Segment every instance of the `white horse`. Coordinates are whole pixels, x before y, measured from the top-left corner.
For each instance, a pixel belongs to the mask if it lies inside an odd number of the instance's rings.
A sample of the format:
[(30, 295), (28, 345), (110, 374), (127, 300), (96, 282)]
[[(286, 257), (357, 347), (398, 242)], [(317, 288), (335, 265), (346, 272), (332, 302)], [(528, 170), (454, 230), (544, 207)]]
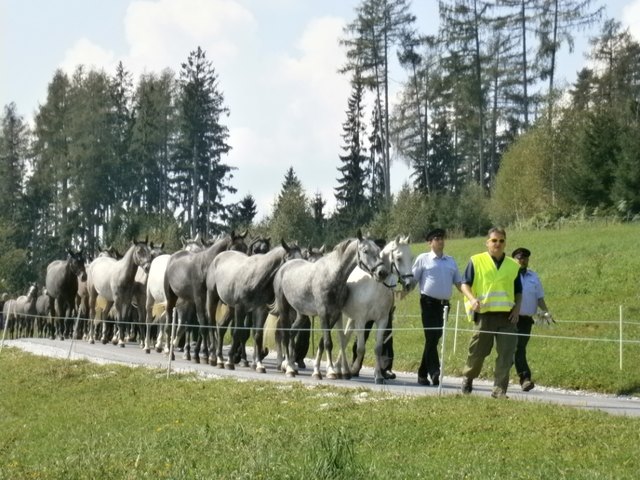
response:
[[(87, 285), (89, 293), (90, 323), (90, 343), (95, 343), (95, 317), (96, 303), (98, 295), (102, 296), (107, 303), (103, 313), (110, 312), (112, 306), (115, 306), (116, 323), (119, 330), (119, 336), (117, 343), (123, 348), (125, 344), (125, 327), (124, 323), (131, 307), (135, 277), (138, 267), (148, 270), (151, 259), (151, 255), (147, 239), (143, 242), (133, 242), (131, 246), (120, 260), (109, 257), (98, 257), (90, 265), (87, 274)], [(107, 343), (106, 330), (103, 324), (102, 343)]]
[[(347, 301), (343, 308), (343, 320), (346, 319), (345, 332), (347, 344), (353, 331), (357, 334), (357, 352), (355, 361), (350, 368), (351, 375), (358, 375), (361, 368), (365, 352), (365, 330), (367, 323), (372, 322), (376, 324), (376, 345), (375, 349), (376, 361), (374, 376), (376, 383), (383, 383), (383, 373), (381, 369), (381, 355), (389, 318), (394, 306), (394, 290), (399, 282), (407, 293), (416, 285), (412, 272), (413, 258), (409, 243), (409, 237), (398, 237), (386, 244), (380, 254), (385, 266), (392, 273), (382, 282), (378, 281), (372, 277), (370, 273), (358, 267), (353, 270), (347, 281), (349, 293)], [(341, 366), (339, 360), (336, 365)]]
[[(153, 308), (164, 308), (166, 305), (166, 298), (164, 288), (164, 280), (166, 268), (171, 256), (170, 254), (162, 254), (157, 256), (152, 260), (146, 280), (145, 291), (145, 315), (146, 329), (143, 347), (146, 353), (150, 353), (151, 347), (151, 328), (155, 321), (153, 313)], [(167, 328), (168, 322), (162, 320), (164, 317), (164, 312), (158, 316), (157, 324), (161, 324), (156, 339), (155, 348), (157, 352), (162, 352), (163, 344), (169, 333)], [(203, 250), (204, 246), (199, 233), (195, 239), (183, 240), (183, 250), (194, 253)], [(168, 353), (168, 346), (165, 352)]]

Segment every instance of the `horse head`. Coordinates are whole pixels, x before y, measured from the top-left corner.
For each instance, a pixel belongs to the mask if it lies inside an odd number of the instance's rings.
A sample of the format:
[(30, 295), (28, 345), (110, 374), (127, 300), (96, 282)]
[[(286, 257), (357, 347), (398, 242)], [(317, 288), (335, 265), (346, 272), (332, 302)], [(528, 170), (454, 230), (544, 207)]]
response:
[(248, 247), (245, 241), (245, 236), (246, 238), (248, 232), (247, 230), (242, 234), (236, 234), (234, 230), (232, 230), (229, 235), (230, 239), (230, 243), (227, 249), (230, 250), (239, 251), (243, 253), (248, 253)]
[(324, 244), (319, 248), (315, 248), (310, 246), (302, 250), (302, 255), (304, 259), (308, 261), (313, 263), (319, 259), (324, 255), (326, 246)]
[(260, 254), (264, 254), (268, 252), (271, 248), (270, 237), (258, 237), (251, 241), (248, 247), (248, 255)]
[(357, 264), (361, 269), (370, 274), (374, 278), (379, 281), (383, 281), (390, 273), (381, 258), (381, 250), (374, 240), (363, 236), (361, 231), (359, 228), (356, 235), (357, 247)]
[[(416, 283), (412, 273), (413, 257), (410, 247), (408, 236), (402, 237), (399, 234), (396, 238), (384, 246), (381, 253), (381, 257), (388, 268), (392, 276), (397, 276), (397, 280), (402, 286), (404, 291), (409, 291), (414, 287)], [(392, 281), (390, 285), (384, 284), (392, 288), (396, 286)]]
[(133, 261), (135, 264), (143, 269), (145, 273), (148, 273), (152, 259), (152, 255), (148, 243), (148, 237), (146, 237), (144, 241), (138, 241), (134, 240), (133, 243), (134, 248), (133, 251)]
[(149, 245), (151, 257), (151, 261), (152, 260), (161, 255), (164, 253), (164, 242), (163, 242), (159, 245), (154, 245), (153, 241)]
[(285, 254), (283, 260), (285, 261), (293, 259), (303, 259), (301, 248), (295, 243), (288, 244), (281, 238), (281, 246), (285, 249)]
[(37, 282), (36, 284), (35, 282), (30, 285), (28, 290), (26, 294), (27, 299), (32, 300), (36, 300), (38, 296), (38, 289)]
[(85, 267), (85, 263), (86, 263), (82, 249), (76, 253), (67, 248), (68, 258), (68, 263), (72, 273), (82, 281), (86, 281), (87, 275)]
[(194, 239), (189, 239), (181, 238), (183, 248), (182, 249), (188, 252), (193, 253), (203, 250), (206, 247), (199, 232)]

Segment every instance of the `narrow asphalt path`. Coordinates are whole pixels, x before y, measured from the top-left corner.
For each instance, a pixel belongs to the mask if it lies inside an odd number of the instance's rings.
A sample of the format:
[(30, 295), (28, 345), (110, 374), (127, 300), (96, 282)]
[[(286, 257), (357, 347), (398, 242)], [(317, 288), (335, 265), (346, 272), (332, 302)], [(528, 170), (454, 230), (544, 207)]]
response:
[[(374, 384), (373, 369), (364, 367), (359, 377), (348, 380), (316, 380), (311, 378), (311, 359), (307, 363), (307, 367), (294, 379), (287, 378), (275, 369), (275, 353), (270, 353), (265, 360), (266, 374), (257, 373), (249, 367), (236, 366), (235, 370), (221, 369), (204, 364), (198, 364), (184, 360), (181, 353), (176, 352), (176, 360), (171, 363), (171, 372), (195, 372), (204, 377), (213, 378), (233, 377), (242, 380), (254, 380), (284, 382), (300, 382), (304, 384), (316, 385), (321, 384), (347, 388), (361, 388), (400, 395), (451, 395), (460, 394), (461, 378), (446, 376), (442, 378), (440, 387), (427, 387), (418, 385), (415, 373), (400, 372), (396, 371), (397, 379), (384, 382), (383, 386)], [(114, 363), (132, 366), (141, 366), (168, 370), (169, 364), (168, 357), (152, 351), (149, 355), (132, 342), (123, 348), (109, 344), (105, 345), (99, 344), (91, 345), (83, 341), (55, 340), (28, 338), (29, 339), (5, 340), (4, 347), (15, 347), (34, 354), (58, 358), (83, 359), (102, 364)], [(564, 405), (587, 410), (600, 410), (611, 414), (640, 417), (640, 397), (632, 397), (600, 394), (589, 392), (565, 390), (537, 385), (535, 389), (529, 392), (522, 392), (518, 385), (511, 384), (508, 393), (510, 401), (530, 401)], [(492, 382), (477, 379), (474, 383), (473, 395), (482, 396), (491, 396)], [(0, 353), (0, 368), (2, 368), (2, 353)], [(248, 349), (249, 359), (253, 353)]]

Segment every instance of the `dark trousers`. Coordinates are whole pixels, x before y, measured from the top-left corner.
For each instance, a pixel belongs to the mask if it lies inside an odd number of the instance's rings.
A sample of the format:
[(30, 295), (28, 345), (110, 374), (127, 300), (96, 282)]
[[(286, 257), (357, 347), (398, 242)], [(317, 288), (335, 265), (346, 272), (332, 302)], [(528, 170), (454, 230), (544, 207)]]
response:
[(442, 335), (444, 308), (449, 303), (434, 299), (425, 295), (421, 295), (420, 301), (423, 330), (425, 341), (421, 364), (418, 370), (418, 376), (425, 378), (429, 375), (433, 376), (440, 374), (440, 362), (438, 352), (438, 344)]
[(518, 336), (516, 349), (514, 357), (515, 368), (520, 378), (521, 384), (526, 379), (531, 379), (531, 373), (526, 356), (526, 349), (530, 338), (530, 334), (534, 323), (532, 316), (519, 316), (517, 327)]
[[(393, 336), (391, 336), (392, 330), (392, 323), (394, 307), (389, 316), (387, 327), (384, 332), (384, 337), (385, 341), (382, 346), (381, 357), (381, 363), (380, 368), (384, 371), (392, 369), (394, 355), (393, 344)], [(374, 323), (374, 321), (368, 321), (365, 326), (365, 345)], [(357, 340), (353, 342), (352, 351), (352, 363), (357, 358)]]

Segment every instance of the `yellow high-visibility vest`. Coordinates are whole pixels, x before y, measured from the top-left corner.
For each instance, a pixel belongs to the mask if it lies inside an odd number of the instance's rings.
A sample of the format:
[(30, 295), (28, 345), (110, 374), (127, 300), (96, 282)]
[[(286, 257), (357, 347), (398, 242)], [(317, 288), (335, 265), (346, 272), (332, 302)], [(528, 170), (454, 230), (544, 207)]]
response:
[[(519, 272), (520, 265), (510, 257), (505, 257), (499, 269), (498, 269), (492, 257), (486, 252), (471, 257), (474, 269), (474, 279), (471, 288), (474, 295), (480, 302), (480, 308), (479, 313), (494, 312), (509, 312), (515, 304), (514, 282)], [(467, 298), (465, 305), (468, 317), (472, 320), (474, 312), (471, 309), (471, 304)]]

